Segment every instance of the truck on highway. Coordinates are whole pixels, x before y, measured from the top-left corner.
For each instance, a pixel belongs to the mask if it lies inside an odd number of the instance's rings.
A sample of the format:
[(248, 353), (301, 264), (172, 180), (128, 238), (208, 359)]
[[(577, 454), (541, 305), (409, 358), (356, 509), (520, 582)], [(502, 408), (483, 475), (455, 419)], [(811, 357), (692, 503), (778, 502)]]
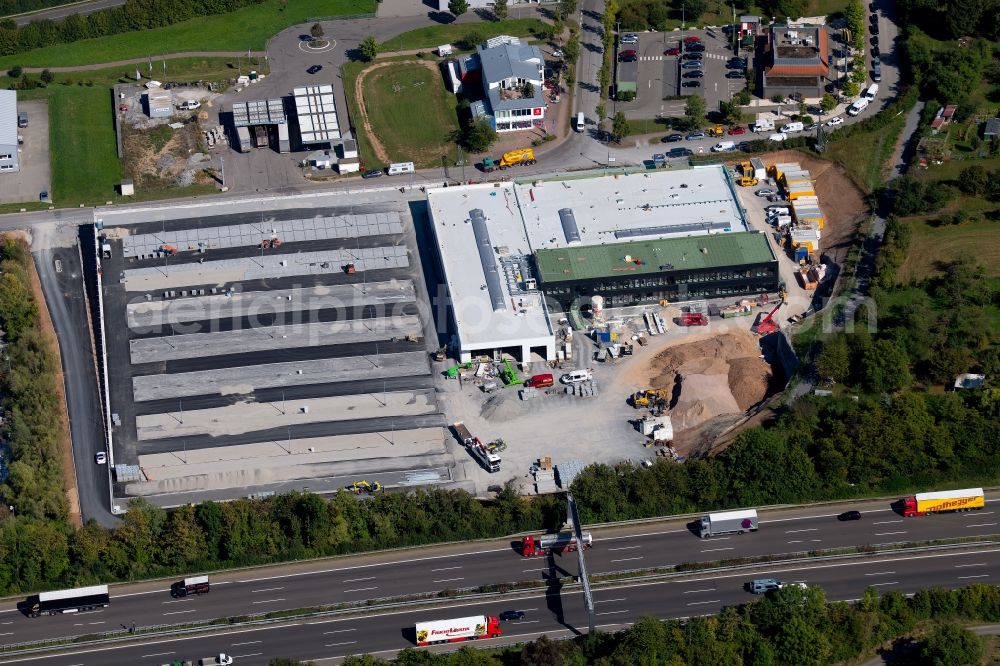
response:
[(936, 513), (966, 511), (983, 509), (985, 505), (985, 496), (982, 488), (966, 489), (921, 493), (902, 499), (903, 505), (902, 513), (904, 517), (913, 517)]
[(515, 166), (536, 164), (536, 160), (533, 148), (523, 148), (506, 152), (499, 158), (494, 158), (488, 157), (484, 158), (482, 165), (482, 170), (487, 173), (497, 170), (503, 170)]
[(182, 581), (171, 584), (171, 596), (176, 597), (184, 597), (190, 595), (204, 594), (210, 591), (209, 577), (207, 575), (199, 576), (186, 578)]
[(34, 618), (44, 614), (51, 615), (88, 611), (109, 606), (109, 592), (107, 584), (65, 590), (43, 592), (28, 598), (27, 603), (27, 616)]
[[(571, 532), (561, 532), (554, 534), (547, 534), (536, 537), (531, 535), (523, 537), (521, 544), (521, 553), (523, 557), (543, 556), (550, 553), (559, 554), (576, 551), (579, 547), (578, 538)], [(586, 550), (592, 546), (592, 535), (588, 532), (583, 532), (583, 546)]]
[(700, 536), (702, 539), (725, 534), (741, 534), (758, 530), (758, 518), (756, 510), (750, 509), (733, 511), (714, 513), (701, 517), (699, 527)]
[(439, 643), (446, 643), (489, 638), (493, 638), (501, 636), (500, 620), (496, 617), (479, 615), (469, 617), (422, 622), (418, 622), (415, 626), (416, 644), (422, 646)]

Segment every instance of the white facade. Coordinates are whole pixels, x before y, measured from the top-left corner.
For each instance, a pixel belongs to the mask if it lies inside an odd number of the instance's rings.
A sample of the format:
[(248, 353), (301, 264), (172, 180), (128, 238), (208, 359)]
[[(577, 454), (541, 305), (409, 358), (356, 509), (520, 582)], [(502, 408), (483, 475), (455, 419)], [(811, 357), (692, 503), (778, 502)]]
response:
[(0, 90), (0, 172), (16, 172), (20, 170), (19, 166), (17, 112), (17, 91), (5, 90)]

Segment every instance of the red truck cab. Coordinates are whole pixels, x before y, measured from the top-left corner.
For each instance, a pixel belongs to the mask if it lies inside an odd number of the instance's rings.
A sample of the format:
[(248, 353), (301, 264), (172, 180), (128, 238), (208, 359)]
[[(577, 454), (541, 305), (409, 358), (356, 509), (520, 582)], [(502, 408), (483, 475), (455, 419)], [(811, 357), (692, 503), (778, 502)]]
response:
[(682, 326), (705, 326), (709, 324), (708, 319), (705, 314), (696, 312), (694, 313), (682, 313), (679, 318), (678, 323)]
[(525, 386), (531, 388), (546, 388), (554, 385), (554, 378), (553, 374), (539, 374), (531, 377), (525, 381)]

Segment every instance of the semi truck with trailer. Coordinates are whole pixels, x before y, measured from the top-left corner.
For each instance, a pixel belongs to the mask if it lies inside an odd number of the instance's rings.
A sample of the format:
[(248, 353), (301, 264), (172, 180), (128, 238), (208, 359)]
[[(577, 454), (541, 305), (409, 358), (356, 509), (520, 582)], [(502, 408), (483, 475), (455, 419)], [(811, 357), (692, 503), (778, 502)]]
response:
[(171, 595), (174, 597), (184, 597), (190, 595), (196, 595), (208, 593), (210, 589), (209, 577), (206, 575), (186, 578), (182, 581), (171, 584)]
[(485, 469), (491, 473), (499, 472), (501, 468), (501, 459), (499, 455), (490, 451), (486, 445), (477, 437), (473, 436), (463, 422), (455, 422), (452, 427), (457, 438), (469, 451), (472, 455)]
[(416, 645), (423, 646), (440, 643), (447, 643), (498, 637), (502, 634), (498, 617), (480, 615), (453, 619), (419, 622), (415, 625)]
[(955, 512), (974, 510), (985, 508), (985, 496), (982, 488), (966, 489), (921, 493), (902, 499), (903, 505), (902, 513), (904, 517), (913, 517), (936, 513)]
[(65, 590), (43, 592), (28, 598), (28, 616), (34, 618), (44, 614), (51, 615), (88, 611), (109, 606), (109, 594), (107, 585), (92, 586)]
[[(528, 535), (522, 538), (521, 553), (523, 557), (543, 556), (549, 554), (561, 554), (565, 552), (573, 552), (579, 549), (578, 540), (573, 532), (560, 532), (560, 533), (537, 536)], [(592, 535), (588, 532), (583, 532), (583, 546), (585, 550), (592, 546)]]
[(758, 530), (758, 518), (756, 510), (751, 509), (714, 513), (704, 516), (700, 520), (700, 535), (703, 539), (726, 534), (742, 534), (746, 532), (752, 532)]

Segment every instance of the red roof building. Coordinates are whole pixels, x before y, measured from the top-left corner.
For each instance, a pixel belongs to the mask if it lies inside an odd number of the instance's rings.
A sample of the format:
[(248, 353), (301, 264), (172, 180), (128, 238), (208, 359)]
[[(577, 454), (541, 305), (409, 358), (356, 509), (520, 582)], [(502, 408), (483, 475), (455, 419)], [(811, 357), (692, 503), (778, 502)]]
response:
[(764, 97), (779, 95), (786, 97), (797, 94), (805, 98), (821, 98), (830, 73), (830, 59), (829, 36), (826, 26), (771, 26), (765, 50), (765, 60), (768, 64), (764, 71)]

